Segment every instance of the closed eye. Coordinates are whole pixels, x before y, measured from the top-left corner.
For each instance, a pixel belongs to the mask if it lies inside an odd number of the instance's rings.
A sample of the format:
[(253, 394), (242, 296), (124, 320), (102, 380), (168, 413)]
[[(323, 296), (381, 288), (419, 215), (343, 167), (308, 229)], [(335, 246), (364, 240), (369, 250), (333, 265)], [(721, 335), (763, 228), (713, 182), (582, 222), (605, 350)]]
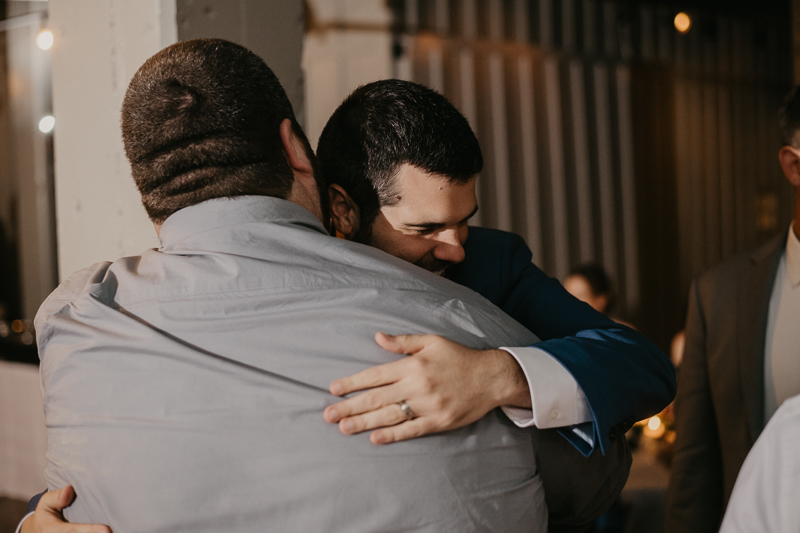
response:
[[(418, 235), (428, 235), (447, 227), (447, 225), (442, 223), (423, 223), (421, 224), (417, 224), (407, 225), (406, 227)], [(466, 217), (457, 223), (456, 225), (460, 227), (467, 224), (468, 220), (474, 216), (477, 212), (479, 207), (476, 205), (472, 212)]]

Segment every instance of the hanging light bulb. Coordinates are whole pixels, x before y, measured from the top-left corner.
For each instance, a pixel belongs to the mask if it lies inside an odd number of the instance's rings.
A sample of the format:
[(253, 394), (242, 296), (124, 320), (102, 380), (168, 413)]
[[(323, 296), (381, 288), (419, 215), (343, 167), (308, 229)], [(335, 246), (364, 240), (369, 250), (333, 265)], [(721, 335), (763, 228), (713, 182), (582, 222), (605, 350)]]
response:
[(691, 18), (687, 13), (683, 12), (679, 12), (674, 19), (674, 25), (676, 29), (679, 33), (684, 34), (688, 33), (692, 26), (692, 22)]
[(42, 50), (49, 50), (52, 46), (54, 42), (54, 37), (52, 31), (49, 29), (42, 29), (38, 34), (36, 38), (36, 43), (38, 47)]
[(55, 123), (55, 118), (51, 115), (47, 115), (40, 120), (38, 124), (38, 129), (43, 133), (50, 133), (54, 129)]

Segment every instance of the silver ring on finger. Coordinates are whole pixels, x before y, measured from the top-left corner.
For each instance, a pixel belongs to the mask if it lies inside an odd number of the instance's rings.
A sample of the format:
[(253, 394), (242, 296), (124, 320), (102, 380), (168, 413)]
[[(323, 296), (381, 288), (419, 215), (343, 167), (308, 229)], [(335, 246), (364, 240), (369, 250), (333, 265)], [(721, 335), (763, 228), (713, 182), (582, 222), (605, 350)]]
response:
[(407, 421), (415, 418), (415, 415), (408, 403), (405, 400), (397, 403), (401, 410), (405, 416)]

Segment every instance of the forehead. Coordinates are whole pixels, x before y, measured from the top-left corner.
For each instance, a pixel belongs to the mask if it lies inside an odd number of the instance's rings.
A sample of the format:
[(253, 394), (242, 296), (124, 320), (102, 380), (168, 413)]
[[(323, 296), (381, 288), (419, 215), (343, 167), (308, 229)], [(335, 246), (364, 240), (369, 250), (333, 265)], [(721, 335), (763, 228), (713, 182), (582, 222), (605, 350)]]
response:
[(430, 174), (419, 168), (409, 164), (402, 164), (397, 172), (394, 183), (394, 204), (383, 207), (382, 211), (390, 210), (395, 213), (410, 218), (409, 222), (438, 222), (445, 223), (452, 222), (451, 218), (458, 218), (457, 222), (469, 216), (476, 207), (475, 176), (466, 183), (462, 184), (451, 183), (446, 177), (435, 174)]

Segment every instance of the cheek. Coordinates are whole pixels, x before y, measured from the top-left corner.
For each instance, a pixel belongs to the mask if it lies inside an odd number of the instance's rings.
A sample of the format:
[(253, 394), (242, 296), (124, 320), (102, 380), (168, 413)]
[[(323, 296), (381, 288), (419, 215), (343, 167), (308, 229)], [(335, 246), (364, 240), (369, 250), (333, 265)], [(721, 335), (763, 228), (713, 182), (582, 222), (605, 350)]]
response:
[(371, 244), (385, 252), (411, 263), (415, 263), (431, 252), (435, 246), (432, 241), (420, 237), (401, 235), (394, 235), (393, 238), (386, 238), (385, 234), (373, 239)]
[(424, 257), (431, 254), (435, 246), (435, 242), (421, 237), (411, 237), (407, 236), (396, 243), (395, 253), (389, 252), (394, 255), (411, 263), (416, 263)]

